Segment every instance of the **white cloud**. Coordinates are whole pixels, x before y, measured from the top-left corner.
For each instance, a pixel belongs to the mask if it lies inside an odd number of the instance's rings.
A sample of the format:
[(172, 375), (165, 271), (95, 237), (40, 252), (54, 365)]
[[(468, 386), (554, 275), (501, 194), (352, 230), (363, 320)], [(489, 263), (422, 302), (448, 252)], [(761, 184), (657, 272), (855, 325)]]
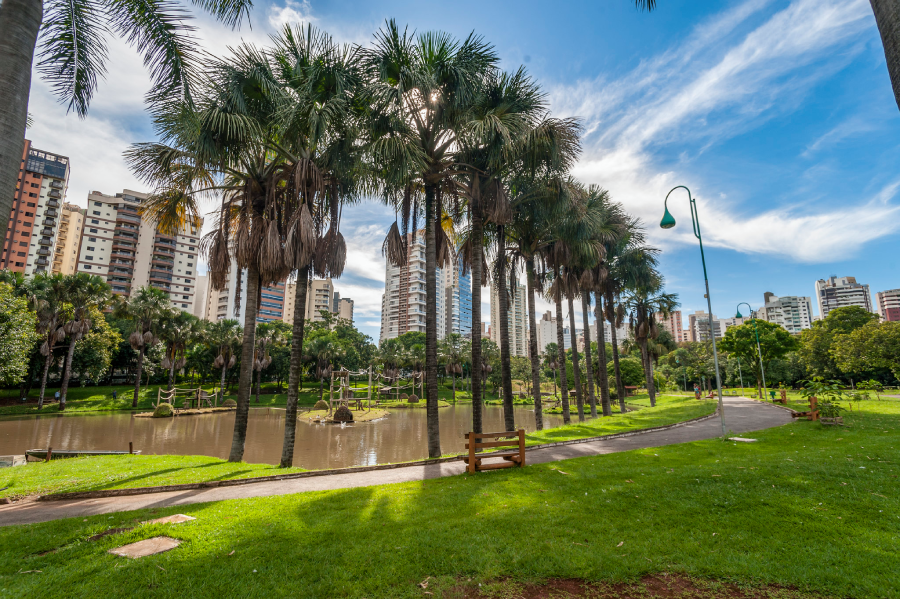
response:
[[(585, 153), (573, 173), (585, 182), (603, 185), (631, 211), (653, 225), (661, 217), (663, 197), (675, 184), (686, 184), (701, 195), (698, 207), (702, 215), (704, 240), (711, 245), (753, 253), (780, 254), (808, 262), (829, 261), (858, 251), (867, 241), (900, 229), (892, 199), (898, 187), (888, 184), (875, 199), (828, 212), (809, 206), (786, 206), (749, 214), (747, 210), (725, 199), (730, 191), (691, 175), (689, 155), (684, 157), (677, 171), (665, 171), (654, 164), (654, 151), (678, 143), (701, 154), (711, 146), (751, 129), (779, 114), (793, 110), (812, 85), (836, 71), (861, 50), (871, 27), (871, 8), (863, 0), (797, 0), (755, 26), (749, 22), (769, 2), (751, 0), (700, 25), (686, 38), (690, 41), (638, 66), (634, 72), (615, 82), (601, 78), (558, 87), (550, 93), (555, 114), (582, 116), (586, 124)], [(675, 234), (659, 237), (655, 226), (648, 231), (657, 245), (694, 241), (688, 226), (679, 227)], [(811, 149), (855, 133), (850, 124), (813, 143)], [(680, 197), (673, 202), (673, 215), (687, 225), (687, 208)], [(769, 199), (760, 199), (755, 206), (770, 204)], [(702, 196), (721, 198), (710, 204)]]

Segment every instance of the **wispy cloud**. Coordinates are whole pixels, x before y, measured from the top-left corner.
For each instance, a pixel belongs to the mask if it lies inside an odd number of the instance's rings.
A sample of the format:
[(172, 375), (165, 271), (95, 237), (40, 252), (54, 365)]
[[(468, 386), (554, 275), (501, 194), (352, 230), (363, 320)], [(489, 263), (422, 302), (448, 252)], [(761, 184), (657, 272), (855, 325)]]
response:
[[(582, 117), (586, 124), (585, 153), (574, 173), (585, 182), (603, 185), (632, 211), (652, 223), (660, 219), (661, 199), (673, 185), (685, 182), (702, 196), (720, 198), (714, 202), (699, 201), (706, 228), (703, 235), (709, 244), (752, 253), (782, 254), (801, 261), (828, 261), (858, 251), (868, 240), (900, 230), (893, 198), (897, 190), (895, 184), (884, 187), (876, 200), (862, 200), (856, 205), (826, 212), (804, 205), (776, 207), (760, 213), (758, 207), (772, 204), (770, 199), (754, 201), (753, 217), (746, 208), (725, 199), (732, 190), (718, 187), (715, 181), (701, 180), (691, 172), (691, 157), (764, 123), (775, 116), (794, 110), (816, 84), (842, 67), (865, 46), (872, 18), (869, 4), (861, 0), (799, 0), (764, 18), (760, 13), (772, 3), (765, 0), (750, 0), (701, 24), (687, 36), (687, 42), (641, 64), (633, 72), (614, 82), (603, 78), (557, 87), (550, 96), (555, 113)], [(685, 148), (684, 158), (676, 168), (658, 166), (656, 152), (671, 150), (676, 142)], [(855, 133), (852, 122), (811, 144), (815, 148)], [(680, 229), (679, 235), (653, 241), (662, 244), (689, 240), (690, 230)]]

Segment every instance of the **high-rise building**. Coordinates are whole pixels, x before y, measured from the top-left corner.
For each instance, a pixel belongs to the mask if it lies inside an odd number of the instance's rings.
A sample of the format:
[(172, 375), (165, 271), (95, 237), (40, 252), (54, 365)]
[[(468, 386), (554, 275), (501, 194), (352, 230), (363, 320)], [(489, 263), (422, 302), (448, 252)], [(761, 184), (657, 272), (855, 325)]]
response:
[[(425, 332), (426, 299), (425, 270), (425, 246), (424, 231), (420, 229), (413, 242), (411, 233), (407, 237), (407, 260), (402, 266), (392, 266), (389, 260), (386, 265), (385, 290), (382, 299), (380, 340), (394, 338), (411, 331)], [(443, 339), (447, 330), (446, 321), (446, 293), (442, 284), (444, 280), (444, 269), (438, 268), (435, 273), (437, 287), (435, 291), (437, 322), (436, 331), (438, 339)]]
[(74, 204), (65, 203), (62, 207), (61, 217), (52, 268), (52, 273), (68, 275), (73, 274), (77, 271), (78, 253), (84, 219), (84, 209)]
[(17, 181), (17, 186), (9, 219), (7, 233), (0, 258), (0, 267), (27, 275), (50, 271), (60, 224), (60, 210), (65, 198), (69, 173), (69, 158), (34, 148), (29, 140), (25, 140), (22, 159)]
[[(204, 319), (211, 321), (216, 321), (224, 319), (236, 319), (243, 324), (245, 316), (247, 292), (247, 270), (242, 271), (238, 277), (237, 264), (233, 261), (223, 289), (217, 290), (213, 289), (206, 274), (203, 282), (197, 281), (198, 288), (201, 284), (207, 287), (205, 309), (197, 307), (198, 312), (204, 310)], [(263, 287), (260, 291), (260, 299), (256, 321), (259, 323), (283, 320), (285, 289), (285, 281)], [(235, 293), (238, 282), (240, 282), (240, 294)]]
[(471, 278), (469, 274), (462, 274), (462, 265), (458, 263), (455, 267), (445, 269), (445, 278), (444, 285), (446, 297), (445, 302), (447, 313), (445, 320), (447, 328), (446, 334), (455, 333), (471, 339), (472, 333), (472, 301)]
[[(324, 310), (331, 313), (335, 318), (353, 321), (353, 313), (354, 303), (352, 299), (346, 298), (341, 298), (339, 293), (334, 290), (332, 279), (323, 280), (313, 280), (308, 283), (306, 298), (306, 306), (304, 318), (308, 321), (318, 322), (325, 321), (321, 311)], [(285, 285), (283, 318), (284, 322), (293, 324), (297, 283), (293, 281)]]
[(758, 318), (781, 326), (792, 333), (798, 333), (802, 330), (811, 328), (812, 316), (811, 297), (787, 296), (776, 296), (770, 292), (764, 292), (764, 305), (758, 312)]
[(876, 301), (878, 313), (884, 321), (889, 321), (893, 322), (900, 321), (900, 289), (893, 289), (876, 293)]
[[(518, 283), (513, 293), (508, 293), (507, 312), (509, 343), (510, 356), (528, 356), (528, 325), (526, 294), (524, 285)], [(500, 334), (499, 295), (496, 285), (491, 285), (490, 303), (491, 323), (491, 339), (500, 346)]]
[(354, 300), (347, 298), (340, 298), (337, 304), (337, 308), (335, 315), (338, 319), (353, 322)]
[(826, 279), (819, 279), (815, 285), (820, 317), (825, 318), (832, 309), (840, 307), (859, 306), (870, 312), (874, 311), (868, 284), (859, 284), (854, 277), (839, 277), (833, 276)]
[(202, 320), (208, 320), (207, 312), (209, 295), (209, 276), (208, 275), (201, 275), (196, 278), (196, 287), (193, 304), (191, 308), (191, 313), (198, 318)]
[[(689, 322), (689, 326), (688, 333), (689, 337), (688, 341), (696, 342), (701, 341), (709, 341), (711, 338), (709, 334), (709, 316), (704, 310), (698, 310), (688, 316)], [(717, 339), (723, 337), (726, 327), (726, 322), (712, 314), (713, 326), (713, 333)]]
[(193, 310), (197, 279), (199, 237), (202, 221), (187, 224), (173, 236), (158, 230), (156, 223), (139, 214), (141, 203), (148, 198), (146, 194), (129, 190), (111, 196), (94, 191), (89, 194), (79, 251), (77, 271), (99, 276), (109, 282), (115, 295), (130, 296), (138, 289), (148, 285), (167, 292), (174, 307), (184, 310)]
[[(621, 327), (616, 330), (617, 343), (630, 338), (630, 331), (628, 325), (623, 323)], [(610, 322), (603, 320), (604, 343), (611, 343), (612, 337)], [(595, 344), (598, 342), (597, 333), (597, 322), (595, 321), (589, 327), (591, 342)], [(579, 351), (583, 351), (585, 342), (583, 330), (577, 330), (578, 337), (577, 341)]]
[(682, 314), (680, 310), (670, 312), (669, 316), (664, 316), (660, 313), (656, 313), (656, 320), (660, 328), (669, 332), (675, 342), (678, 343), (685, 341), (682, 318)]

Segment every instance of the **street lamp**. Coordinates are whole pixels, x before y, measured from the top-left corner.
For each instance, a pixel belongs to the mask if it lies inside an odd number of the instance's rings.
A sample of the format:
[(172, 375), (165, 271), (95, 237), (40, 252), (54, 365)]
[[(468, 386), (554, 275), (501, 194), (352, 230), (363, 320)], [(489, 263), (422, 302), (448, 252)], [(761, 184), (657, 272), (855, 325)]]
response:
[(739, 356), (737, 357), (739, 369), (739, 373), (741, 385), (741, 394), (743, 394), (744, 388), (743, 386), (742, 371), (741, 365)]
[(750, 313), (751, 320), (753, 321), (755, 333), (757, 347), (760, 363), (760, 367), (762, 376), (763, 390), (764, 388), (762, 399), (764, 402), (767, 392), (767, 387), (766, 383), (762, 356), (758, 332), (758, 328), (755, 317), (753, 315), (752, 307), (746, 302), (740, 302), (737, 306), (736, 318), (743, 318), (739, 310), (740, 305), (746, 305)]
[(688, 193), (694, 235), (699, 241), (706, 291), (706, 298), (708, 303), (709, 331), (712, 342), (716, 374), (718, 397), (718, 408), (720, 415), (723, 437), (727, 435), (724, 413), (721, 378), (714, 330), (707, 272), (696, 204), (695, 200), (686, 186), (681, 185), (675, 187), (667, 194), (664, 204), (664, 215), (659, 226), (664, 229), (671, 229), (677, 224), (667, 207), (667, 201), (672, 192), (679, 188), (685, 189)]

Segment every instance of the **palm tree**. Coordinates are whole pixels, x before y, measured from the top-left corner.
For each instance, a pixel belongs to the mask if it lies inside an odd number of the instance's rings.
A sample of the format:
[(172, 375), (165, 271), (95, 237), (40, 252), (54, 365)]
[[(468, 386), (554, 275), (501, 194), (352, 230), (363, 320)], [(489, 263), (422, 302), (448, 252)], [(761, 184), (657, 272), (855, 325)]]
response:
[(557, 391), (556, 374), (559, 367), (558, 345), (555, 343), (548, 343), (545, 348), (544, 359), (544, 363), (553, 373), (554, 391), (552, 396), (557, 397)]
[(159, 336), (166, 346), (165, 355), (162, 361), (161, 366), (168, 371), (168, 379), (167, 390), (173, 390), (175, 372), (182, 369), (186, 361), (185, 353), (189, 345), (193, 344), (199, 336), (201, 331), (201, 322), (198, 318), (187, 312), (179, 310), (170, 310), (168, 314), (162, 317), (159, 322), (160, 326)]
[(224, 399), (226, 375), (227, 370), (235, 365), (236, 361), (235, 349), (241, 341), (241, 327), (238, 320), (230, 319), (223, 319), (209, 324), (206, 328), (205, 339), (207, 344), (216, 356), (211, 367), (221, 369), (220, 395)]
[[(21, 284), (31, 306), (35, 310), (37, 318), (37, 332), (44, 338), (39, 350), (40, 354), (45, 357), (41, 380), (41, 388), (38, 403), (38, 410), (42, 410), (46, 386), (47, 378), (50, 366), (53, 360), (53, 350), (56, 343), (65, 340), (66, 333), (62, 326), (67, 306), (64, 302), (66, 277), (60, 274), (50, 275), (40, 274), (29, 280), (22, 279)], [(11, 271), (3, 271), (4, 275)], [(4, 282), (9, 279), (4, 276)]]
[(464, 359), (464, 355), (463, 340), (461, 335), (457, 333), (451, 333), (442, 340), (441, 347), (441, 354), (445, 362), (445, 373), (453, 378), (453, 401), (456, 402), (456, 376), (462, 374), (462, 363)]
[[(399, 381), (401, 363), (404, 361), (403, 348), (400, 342), (395, 338), (382, 341), (379, 348), (378, 360), (382, 366), (382, 375), (391, 386), (398, 385)], [(397, 399), (399, 399), (399, 388), (397, 388), (395, 394)]]
[[(388, 21), (385, 28), (378, 31), (373, 47), (364, 51), (375, 118), (372, 123), (373, 138), (371, 152), (375, 167), (385, 174), (385, 187), (404, 209), (403, 214), (410, 214), (409, 207), (422, 193), (425, 213), (426, 277), (426, 403), (429, 458), (441, 456), (438, 418), (437, 358), (436, 271), (438, 264), (438, 242), (442, 247), (442, 257), (449, 257), (447, 242), (439, 233), (445, 191), (449, 198), (454, 191), (453, 178), (460, 167), (459, 153), (461, 149), (458, 138), (471, 121), (471, 107), (478, 94), (481, 77), (496, 65), (498, 59), (493, 48), (472, 34), (461, 43), (445, 33), (426, 33), (414, 36), (401, 32), (394, 21)], [(393, 247), (404, 247), (406, 241), (393, 226)]]
[(333, 369), (333, 364), (336, 359), (344, 355), (343, 347), (334, 339), (331, 333), (311, 338), (307, 343), (305, 348), (305, 352), (307, 359), (314, 362), (316, 367), (316, 377), (320, 382), (320, 393), (319, 400), (322, 401), (324, 391), (323, 387), (325, 378), (330, 377)]
[(136, 368), (135, 385), (132, 403), (133, 408), (137, 407), (145, 352), (157, 342), (157, 334), (160, 320), (170, 312), (170, 303), (168, 294), (161, 290), (150, 286), (140, 287), (130, 298), (116, 306), (117, 316), (133, 320), (135, 328), (129, 338), (129, 342), (132, 348), (139, 353)]
[(89, 332), (92, 326), (90, 315), (91, 308), (105, 305), (111, 294), (111, 287), (100, 277), (83, 273), (77, 273), (66, 277), (63, 286), (64, 296), (68, 306), (64, 314), (65, 323), (62, 327), (69, 339), (69, 346), (65, 362), (60, 391), (60, 400), (59, 411), (64, 411), (76, 342)]
[(282, 338), (282, 329), (280, 321), (260, 324), (257, 328), (256, 342), (257, 346), (256, 352), (254, 358), (254, 368), (257, 372), (257, 378), (255, 398), (257, 404), (260, 400), (260, 388), (263, 371), (271, 364), (272, 359), (269, 353), (271, 347), (281, 342)]
[(417, 379), (420, 384), (420, 396), (424, 396), (424, 377), (425, 355), (425, 348), (424, 344), (418, 343), (413, 345), (406, 351), (405, 361), (408, 366), (412, 369), (414, 385)]
[[(0, 6), (0, 85), (0, 162), (0, 239), (5, 236), (23, 148), (36, 42), (41, 31), (41, 45), (37, 69), (51, 84), (57, 96), (81, 117), (85, 116), (99, 79), (103, 78), (108, 55), (107, 40), (113, 34), (126, 40), (138, 49), (151, 73), (153, 84), (147, 100), (155, 107), (169, 98), (191, 98), (200, 70), (197, 62), (196, 41), (186, 20), (189, 16), (183, 8), (174, 4), (136, 0), (75, 0), (43, 3), (39, 0), (4, 0)], [(196, 3), (223, 23), (236, 28), (249, 13), (252, 3), (248, 0), (226, 1), (210, 0)]]

